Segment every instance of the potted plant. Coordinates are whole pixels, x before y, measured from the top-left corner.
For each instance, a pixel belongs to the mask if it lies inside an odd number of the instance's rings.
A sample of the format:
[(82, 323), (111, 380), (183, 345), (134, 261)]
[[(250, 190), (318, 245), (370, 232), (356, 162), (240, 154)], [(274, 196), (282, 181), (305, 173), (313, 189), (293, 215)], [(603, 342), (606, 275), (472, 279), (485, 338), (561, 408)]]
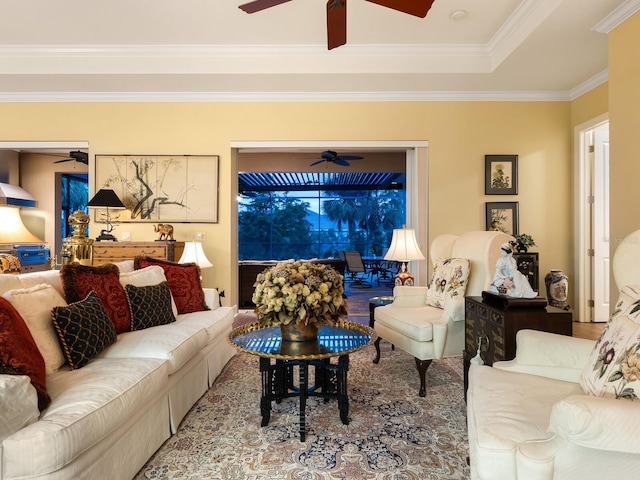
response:
[(283, 340), (296, 341), (316, 340), (319, 326), (333, 323), (346, 313), (346, 303), (344, 297), (343, 276), (329, 265), (298, 261), (294, 262), (281, 262), (257, 275), (252, 300), (256, 306), (254, 310), (260, 324), (266, 326), (280, 325)]
[(533, 239), (530, 235), (524, 233), (522, 234), (515, 235), (516, 243), (515, 247), (518, 252), (522, 253), (526, 253), (529, 248), (536, 245)]

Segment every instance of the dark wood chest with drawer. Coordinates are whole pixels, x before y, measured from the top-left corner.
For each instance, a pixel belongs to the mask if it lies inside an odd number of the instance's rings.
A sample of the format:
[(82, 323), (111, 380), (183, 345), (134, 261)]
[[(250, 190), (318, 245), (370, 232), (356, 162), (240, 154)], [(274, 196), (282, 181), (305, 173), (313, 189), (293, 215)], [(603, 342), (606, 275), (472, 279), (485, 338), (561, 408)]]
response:
[(478, 344), (481, 339), (481, 355), (485, 365), (493, 365), (494, 362), (514, 359), (516, 351), (516, 333), (523, 329), (530, 329), (572, 336), (572, 312), (549, 306), (523, 307), (518, 306), (517, 300), (510, 305), (508, 300), (500, 301), (494, 303), (481, 297), (465, 297), (465, 348), (463, 353), (465, 392), (467, 387), (468, 370), (470, 365), (470, 360), (477, 354)]
[(138, 256), (145, 256), (158, 259), (177, 262), (180, 258), (184, 249), (184, 242), (170, 241), (134, 242), (108, 242), (93, 242), (93, 265), (118, 262), (125, 260), (131, 260)]

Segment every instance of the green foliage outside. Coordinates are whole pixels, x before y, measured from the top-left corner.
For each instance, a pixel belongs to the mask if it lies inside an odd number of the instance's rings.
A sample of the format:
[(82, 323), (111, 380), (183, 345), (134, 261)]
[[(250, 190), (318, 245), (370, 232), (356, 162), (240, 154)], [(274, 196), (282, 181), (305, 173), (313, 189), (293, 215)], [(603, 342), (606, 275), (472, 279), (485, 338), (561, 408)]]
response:
[(401, 228), (405, 217), (405, 194), (403, 190), (386, 190), (364, 191), (325, 191), (321, 196), (322, 213), (332, 221), (330, 227), (310, 223), (307, 219), (310, 203), (287, 192), (256, 192), (245, 196), (239, 211), (239, 260), (253, 259), (258, 260), (273, 259), (280, 260), (337, 257), (340, 250), (358, 250), (363, 255), (383, 255), (390, 244), (394, 228)]

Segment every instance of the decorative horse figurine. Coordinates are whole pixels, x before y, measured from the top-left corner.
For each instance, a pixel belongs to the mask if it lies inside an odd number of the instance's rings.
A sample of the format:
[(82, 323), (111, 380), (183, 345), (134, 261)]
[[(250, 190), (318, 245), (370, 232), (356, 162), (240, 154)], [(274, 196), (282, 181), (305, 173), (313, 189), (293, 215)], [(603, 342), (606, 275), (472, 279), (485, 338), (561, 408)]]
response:
[(159, 234), (158, 240), (167, 240), (174, 241), (173, 235), (174, 227), (169, 224), (158, 224), (154, 226), (154, 231)]

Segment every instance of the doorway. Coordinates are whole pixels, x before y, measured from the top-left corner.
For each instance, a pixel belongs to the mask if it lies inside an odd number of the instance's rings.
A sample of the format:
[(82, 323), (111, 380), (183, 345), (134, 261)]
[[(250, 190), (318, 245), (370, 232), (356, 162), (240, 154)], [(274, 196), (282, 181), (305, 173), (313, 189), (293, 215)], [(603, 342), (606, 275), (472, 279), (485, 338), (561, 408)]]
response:
[(609, 128), (608, 115), (603, 115), (576, 127), (576, 196), (575, 200), (576, 222), (576, 251), (574, 275), (576, 279), (576, 319), (581, 322), (606, 322), (609, 317), (611, 303), (610, 299), (609, 192)]

